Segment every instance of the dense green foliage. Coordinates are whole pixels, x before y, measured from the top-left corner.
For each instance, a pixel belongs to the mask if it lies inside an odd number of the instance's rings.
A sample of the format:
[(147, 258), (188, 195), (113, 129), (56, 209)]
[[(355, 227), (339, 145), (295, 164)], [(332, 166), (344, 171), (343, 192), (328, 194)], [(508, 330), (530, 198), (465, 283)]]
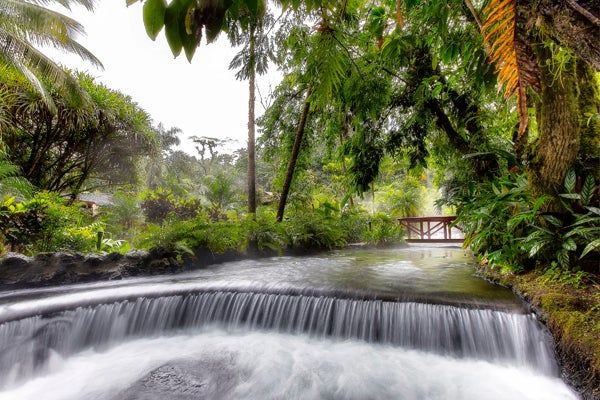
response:
[(91, 100), (84, 106), (71, 104), (59, 89), (48, 82), (47, 86), (58, 112), (54, 113), (21, 75), (10, 69), (0, 70), (0, 125), (3, 145), (10, 149), (7, 153), (8, 161), (19, 167), (23, 177), (39, 189), (75, 195), (80, 192), (110, 185), (114, 186), (135, 183), (139, 178), (137, 163), (141, 157), (151, 155), (157, 150), (157, 134), (151, 125), (149, 116), (134, 103), (131, 98), (97, 83), (88, 75), (78, 73), (77, 78), (80, 85)]
[(565, 177), (564, 185), (557, 186), (557, 196), (560, 200), (563, 208), (560, 212), (543, 212), (543, 204), (551, 200), (548, 196), (535, 199), (532, 194), (526, 178), (523, 174), (514, 173), (483, 184), (470, 183), (455, 192), (452, 201), (459, 211), (456, 224), (464, 230), (466, 237), (465, 243), (484, 258), (491, 266), (499, 267), (505, 271), (517, 272), (538, 267), (546, 269), (550, 275), (577, 272), (599, 274), (598, 267), (600, 259), (600, 227), (599, 188), (592, 177), (578, 178), (572, 168)]
[(71, 104), (80, 105), (89, 100), (74, 77), (40, 51), (38, 46), (51, 46), (75, 54), (97, 66), (102, 66), (101, 62), (92, 54), (75, 40), (77, 34), (84, 31), (83, 26), (69, 17), (44, 7), (50, 3), (61, 4), (66, 7), (77, 4), (85, 7), (89, 10), (93, 10), (94, 0), (53, 0), (46, 1), (24, 0), (2, 0), (0, 4), (0, 71), (7, 69), (12, 69), (29, 82), (31, 87), (41, 98), (50, 111), (54, 113), (58, 112), (56, 105), (47, 85), (48, 81), (63, 91)]
[[(240, 79), (249, 79), (252, 99), (254, 74), (264, 72), (270, 59), (284, 75), (269, 100), (269, 107), (258, 120), (258, 144), (230, 154), (222, 151), (226, 139), (195, 135), (196, 156), (174, 150), (181, 132), (176, 128), (152, 127), (148, 117), (129, 97), (99, 85), (86, 75), (75, 75), (90, 101), (75, 107), (63, 87), (47, 77), (44, 86), (59, 113), (54, 113), (39, 94), (13, 67), (1, 70), (0, 128), (6, 156), (0, 160), (0, 188), (7, 195), (3, 212), (2, 237), (5, 247), (31, 252), (41, 249), (104, 250), (124, 239), (139, 249), (160, 246), (188, 253), (204, 247), (214, 252), (323, 248), (332, 248), (355, 242), (382, 244), (402, 239), (396, 218), (441, 212), (458, 214), (457, 224), (465, 231), (466, 244), (491, 265), (514, 272), (540, 267), (552, 272), (597, 273), (599, 240), (598, 170), (592, 149), (600, 136), (596, 122), (600, 116), (600, 91), (593, 61), (567, 41), (550, 21), (544, 4), (535, 5), (544, 27), (518, 33), (524, 41), (517, 52), (530, 47), (539, 63), (540, 75), (519, 84), (540, 80), (541, 94), (529, 93), (530, 104), (505, 99), (497, 92), (497, 72), (508, 67), (491, 65), (485, 48), (503, 46), (494, 35), (482, 36), (481, 21), (499, 11), (465, 1), (283, 2), (277, 23), (272, 22), (267, 1), (212, 2), (147, 0), (143, 3), (144, 24), (152, 40), (163, 30), (174, 56), (184, 52), (190, 60), (203, 37), (211, 43), (222, 30), (241, 50), (231, 64)], [(48, 202), (32, 203), (34, 190), (50, 190), (75, 199), (81, 192), (101, 191), (111, 195), (110, 204), (102, 206), (99, 214), (75, 219), (58, 198), (55, 212)], [(46, 236), (40, 222), (72, 238), (31, 240)], [(65, 213), (71, 231), (52, 222), (54, 213)], [(253, 108), (249, 106), (249, 140), (253, 141)], [(514, 17), (522, 22), (531, 16), (521, 7)], [(18, 177), (34, 185), (19, 193)], [(94, 247), (94, 239), (101, 230), (106, 243)], [(523, 110), (528, 114), (528, 128), (524, 133)]]

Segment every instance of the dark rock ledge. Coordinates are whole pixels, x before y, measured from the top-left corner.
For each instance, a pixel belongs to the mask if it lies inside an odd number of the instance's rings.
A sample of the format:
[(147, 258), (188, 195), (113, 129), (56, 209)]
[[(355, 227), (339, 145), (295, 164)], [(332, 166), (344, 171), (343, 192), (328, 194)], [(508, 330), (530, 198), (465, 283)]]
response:
[(9, 289), (46, 286), (96, 281), (120, 279), (132, 276), (162, 274), (180, 272), (186, 268), (185, 263), (178, 261), (176, 254), (162, 249), (154, 249), (149, 252), (145, 251), (134, 251), (126, 254), (112, 253), (99, 255), (93, 254), (40, 253), (30, 257), (17, 253), (8, 253), (0, 259), (0, 289)]

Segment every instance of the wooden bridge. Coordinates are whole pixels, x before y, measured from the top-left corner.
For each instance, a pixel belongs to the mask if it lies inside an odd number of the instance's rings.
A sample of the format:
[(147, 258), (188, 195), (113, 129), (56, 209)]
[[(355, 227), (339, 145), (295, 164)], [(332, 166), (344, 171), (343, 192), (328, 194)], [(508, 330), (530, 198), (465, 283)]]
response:
[[(413, 217), (399, 218), (398, 221), (405, 228), (407, 235), (407, 242), (446, 242), (463, 243), (462, 235), (458, 232), (456, 227), (452, 228), (451, 224), (455, 221), (456, 216), (434, 216), (432, 217)], [(455, 237), (453, 239), (453, 229)]]

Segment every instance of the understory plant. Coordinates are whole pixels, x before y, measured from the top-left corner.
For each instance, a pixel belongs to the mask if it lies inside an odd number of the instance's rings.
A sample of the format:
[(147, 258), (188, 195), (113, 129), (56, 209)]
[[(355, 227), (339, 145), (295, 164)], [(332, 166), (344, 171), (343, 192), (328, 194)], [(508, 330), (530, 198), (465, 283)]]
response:
[(578, 179), (574, 170), (570, 169), (565, 176), (563, 184), (556, 187), (561, 210), (554, 212), (541, 214), (535, 224), (531, 225), (531, 233), (523, 240), (523, 246), (529, 257), (534, 258), (555, 275), (560, 271), (568, 271), (577, 272), (581, 270), (600, 273), (600, 209), (598, 205), (598, 186), (591, 175)]
[(6, 196), (0, 205), (0, 236), (7, 250), (29, 254), (60, 251), (67, 252), (77, 252), (128, 251), (128, 245), (124, 240), (108, 237), (102, 237), (98, 244), (98, 232), (103, 232), (106, 226), (103, 222), (95, 220), (88, 209), (82, 209), (78, 203), (49, 192), (39, 192), (27, 200), (19, 202), (13, 197)]
[(455, 223), (465, 233), (464, 247), (470, 247), (477, 254), (493, 266), (518, 272), (530, 264), (522, 247), (521, 239), (529, 233), (530, 225), (535, 220), (538, 210), (548, 198), (533, 200), (525, 174), (512, 174), (484, 182), (471, 182), (465, 186), (457, 202), (457, 219)]
[(598, 186), (592, 177), (578, 178), (573, 170), (569, 170), (565, 177), (563, 185), (556, 187), (558, 201), (561, 206), (561, 210), (550, 212), (543, 211), (544, 205), (553, 200), (549, 195), (534, 200), (524, 174), (511, 174), (484, 182), (472, 182), (463, 186), (458, 195), (453, 198), (458, 211), (455, 224), (461, 228), (465, 235), (464, 246), (470, 246), (472, 250), (491, 266), (514, 272), (539, 267), (545, 268), (549, 275), (563, 279), (580, 279), (584, 274), (578, 274), (579, 270), (599, 273), (600, 231), (600, 209), (598, 205)]
[(399, 223), (396, 218), (392, 218), (384, 213), (376, 213), (368, 222), (368, 229), (365, 230), (363, 236), (365, 242), (377, 245), (381, 245), (398, 242), (404, 237), (404, 231), (402, 227)]

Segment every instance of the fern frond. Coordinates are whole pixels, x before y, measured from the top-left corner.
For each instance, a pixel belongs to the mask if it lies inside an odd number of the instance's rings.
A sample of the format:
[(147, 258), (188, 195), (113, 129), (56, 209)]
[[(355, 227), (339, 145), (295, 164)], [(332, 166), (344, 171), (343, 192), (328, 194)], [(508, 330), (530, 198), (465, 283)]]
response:
[(519, 12), (519, 0), (492, 0), (484, 11), (486, 18), (481, 28), (491, 61), (495, 63), (499, 83), (504, 86), (504, 97), (509, 98), (516, 94), (519, 117), (519, 127), (518, 136), (519, 140), (527, 128), (528, 122), (526, 90), (529, 86), (539, 92), (541, 88), (537, 60), (531, 48), (524, 25), (521, 21), (522, 17)]

